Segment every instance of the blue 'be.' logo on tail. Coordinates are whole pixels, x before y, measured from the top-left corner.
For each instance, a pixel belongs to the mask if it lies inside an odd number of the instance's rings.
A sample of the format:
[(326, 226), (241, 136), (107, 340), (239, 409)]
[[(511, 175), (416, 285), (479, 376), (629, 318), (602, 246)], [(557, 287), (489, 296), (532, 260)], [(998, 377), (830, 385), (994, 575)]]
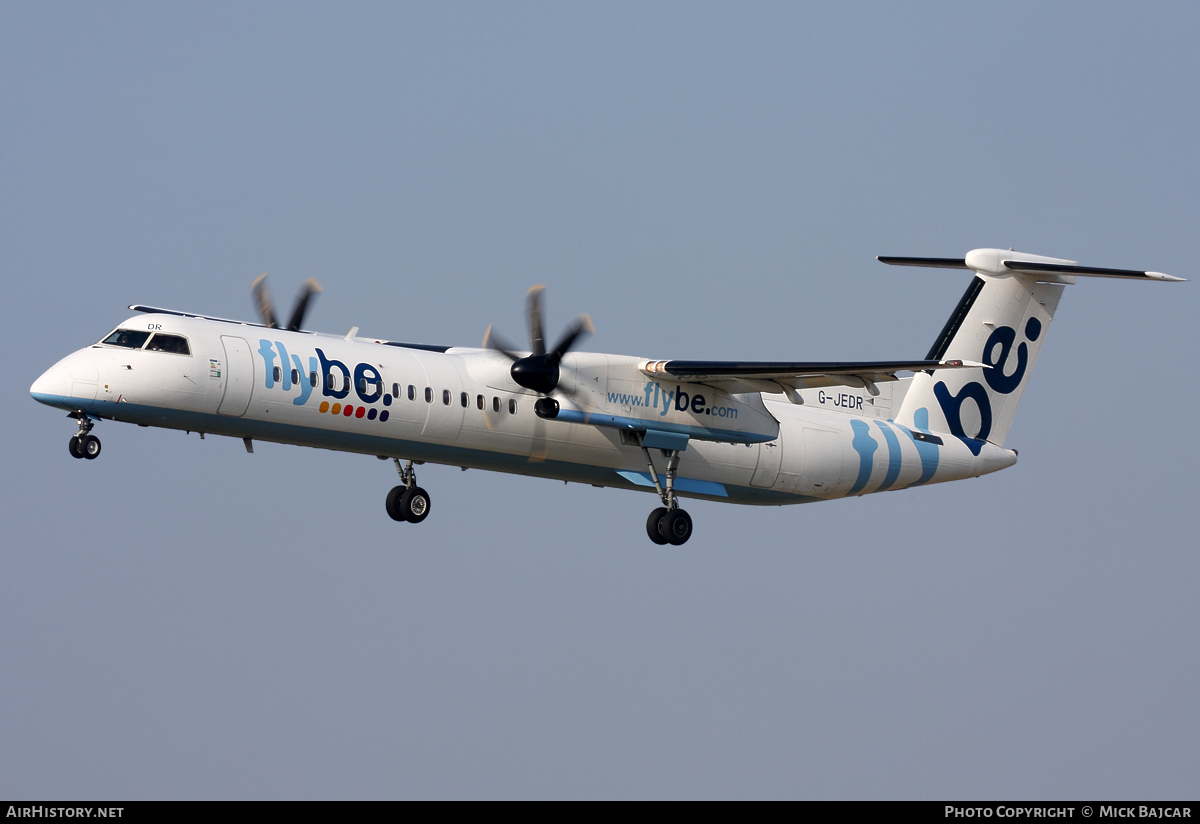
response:
[[(964, 440), (974, 455), (978, 455), (992, 428), (992, 411), (987, 390), (976, 380), (962, 386), (957, 395), (952, 394), (944, 382), (940, 381), (934, 385), (934, 392), (952, 434)], [(1004, 369), (1018, 334), (1012, 327), (1000, 326), (993, 331), (984, 345), (982, 359), (986, 366), (983, 371), (984, 379), (993, 392), (1004, 395), (1011, 394), (1019, 387), (1028, 367), (1028, 346), (1024, 341), (1017, 345), (1017, 367), (1011, 375), (1005, 375)], [(965, 433), (961, 418), (962, 403), (969, 399), (975, 402), (980, 414), (979, 430), (973, 437)], [(1030, 342), (1037, 341), (1042, 330), (1041, 322), (1031, 316), (1024, 327), (1025, 336)]]

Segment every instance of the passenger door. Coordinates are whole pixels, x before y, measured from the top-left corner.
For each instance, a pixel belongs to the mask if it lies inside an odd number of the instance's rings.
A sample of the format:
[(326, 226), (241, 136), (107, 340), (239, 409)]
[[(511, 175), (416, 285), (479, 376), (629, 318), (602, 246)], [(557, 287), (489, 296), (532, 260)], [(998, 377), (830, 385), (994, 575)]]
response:
[(224, 393), (217, 414), (232, 416), (242, 416), (248, 407), (253, 389), (254, 375), (254, 366), (250, 346), (243, 338), (228, 336), (221, 336), (225, 354)]

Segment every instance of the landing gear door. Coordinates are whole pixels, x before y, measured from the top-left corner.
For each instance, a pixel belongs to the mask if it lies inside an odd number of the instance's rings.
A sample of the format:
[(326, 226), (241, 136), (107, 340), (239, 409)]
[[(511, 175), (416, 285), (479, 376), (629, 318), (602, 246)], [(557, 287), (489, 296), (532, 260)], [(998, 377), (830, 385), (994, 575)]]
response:
[(247, 409), (251, 398), (254, 379), (254, 365), (249, 344), (240, 337), (221, 336), (225, 354), (224, 393), (218, 410), (219, 414), (231, 416), (243, 416)]

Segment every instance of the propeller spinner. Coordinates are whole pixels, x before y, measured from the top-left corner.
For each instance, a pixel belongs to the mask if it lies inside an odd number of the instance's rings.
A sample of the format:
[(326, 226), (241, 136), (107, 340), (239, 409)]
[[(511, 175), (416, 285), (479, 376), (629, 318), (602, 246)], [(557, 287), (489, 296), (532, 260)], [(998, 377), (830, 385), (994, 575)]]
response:
[[(289, 331), (299, 331), (312, 298), (323, 290), (315, 279), (310, 278), (303, 283), (295, 301), (292, 313), (285, 328)], [(266, 282), (265, 272), (255, 280), (252, 286), (252, 293), (260, 316), (264, 324), (269, 328), (280, 328)]]
[(514, 381), (521, 386), (547, 396), (559, 387), (560, 365), (563, 357), (583, 335), (594, 333), (594, 328), (588, 315), (580, 315), (572, 321), (555, 347), (549, 351), (546, 350), (542, 318), (541, 294), (545, 287), (539, 284), (528, 291), (526, 311), (530, 337), (531, 353), (523, 357), (517, 354), (512, 347), (490, 327), (485, 337), (484, 346), (501, 352), (513, 361), (510, 374)]

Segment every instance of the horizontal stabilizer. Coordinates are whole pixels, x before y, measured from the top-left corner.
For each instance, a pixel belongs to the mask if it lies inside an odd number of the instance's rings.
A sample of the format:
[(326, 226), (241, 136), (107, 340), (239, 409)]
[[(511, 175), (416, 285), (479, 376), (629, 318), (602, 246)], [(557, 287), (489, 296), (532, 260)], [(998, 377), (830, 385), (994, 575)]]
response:
[(1013, 273), (1030, 274), (1052, 282), (1070, 284), (1075, 276), (1100, 277), (1171, 282), (1186, 282), (1186, 279), (1151, 271), (1080, 266), (1074, 261), (1058, 259), (999, 249), (975, 249), (962, 258), (876, 256), (879, 261), (891, 265), (938, 268), (968, 269), (983, 275), (1004, 276)]
[(890, 265), (909, 266), (931, 268), (944, 268), (965, 269), (969, 268), (963, 258), (902, 257), (896, 256), (877, 256), (877, 260)]
[(1016, 260), (1005, 260), (1004, 265), (1008, 270), (1036, 274), (1049, 272), (1058, 274), (1131, 279), (1145, 279), (1169, 282), (1186, 282), (1186, 279), (1157, 272), (1080, 266), (1050, 263), (1028, 262)]

